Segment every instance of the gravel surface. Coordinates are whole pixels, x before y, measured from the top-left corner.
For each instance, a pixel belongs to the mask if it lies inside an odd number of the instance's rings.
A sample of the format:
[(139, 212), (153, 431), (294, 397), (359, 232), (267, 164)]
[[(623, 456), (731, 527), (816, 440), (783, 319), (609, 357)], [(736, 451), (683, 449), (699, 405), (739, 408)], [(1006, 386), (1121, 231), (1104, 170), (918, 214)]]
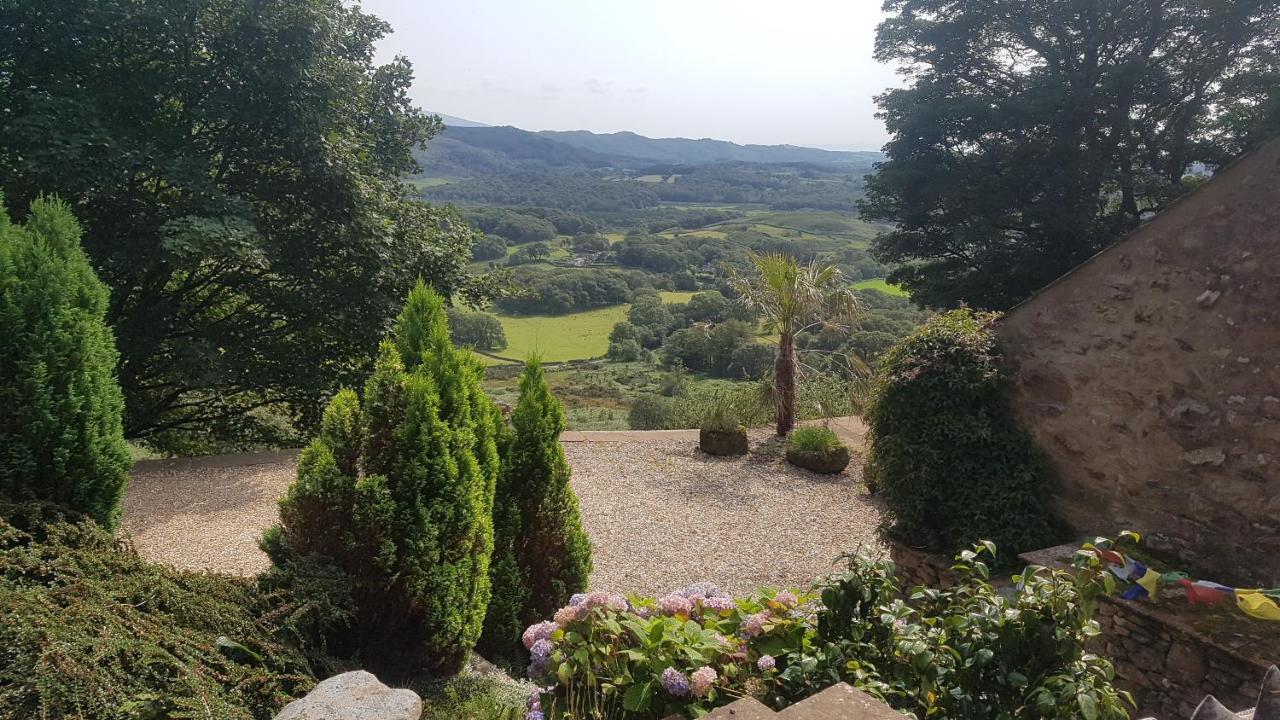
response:
[[(841, 553), (877, 544), (875, 530), (881, 513), (858, 480), (857, 461), (841, 475), (821, 476), (788, 465), (771, 444), (767, 431), (753, 435), (753, 455), (730, 459), (705, 456), (688, 439), (616, 442), (577, 442), (565, 444), (585, 524), (595, 547), (591, 588), (657, 595), (700, 580), (710, 580), (729, 592), (742, 593), (764, 585), (803, 585), (833, 570), (832, 560)], [(255, 545), (263, 529), (277, 520), (276, 501), (295, 477), (292, 453), (263, 456), (143, 463), (136, 467), (124, 505), (124, 527), (143, 556), (186, 569), (209, 570), (248, 575), (264, 570), (268, 561)]]
[[(859, 469), (854, 462), (840, 475), (822, 476), (791, 466), (778, 456), (752, 454), (742, 458), (717, 458), (700, 453), (695, 444), (685, 441), (582, 443), (566, 445), (585, 524), (594, 545), (592, 589), (659, 595), (700, 580), (710, 580), (731, 593), (744, 593), (765, 585), (803, 586), (835, 569), (832, 562), (840, 554), (864, 546), (879, 547), (875, 532), (881, 513), (858, 480)], [(752, 437), (753, 446), (771, 436), (763, 432)]]

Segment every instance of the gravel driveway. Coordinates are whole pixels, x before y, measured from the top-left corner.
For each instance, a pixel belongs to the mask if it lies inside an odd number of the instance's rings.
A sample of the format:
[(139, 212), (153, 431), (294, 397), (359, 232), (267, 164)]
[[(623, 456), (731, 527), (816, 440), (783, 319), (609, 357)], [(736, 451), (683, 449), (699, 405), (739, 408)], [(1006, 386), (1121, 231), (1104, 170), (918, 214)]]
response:
[[(794, 468), (772, 453), (727, 460), (704, 455), (688, 439), (615, 442), (569, 442), (565, 445), (586, 526), (595, 548), (591, 588), (650, 594), (662, 593), (699, 580), (709, 580), (732, 592), (745, 592), (763, 585), (802, 585), (832, 570), (832, 561), (839, 553), (874, 544), (879, 511), (858, 481), (856, 463), (840, 476), (824, 477)], [(124, 503), (124, 527), (143, 556), (183, 568), (253, 575), (267, 566), (266, 557), (256, 548), (256, 539), (276, 518), (276, 501), (294, 477), (293, 453), (139, 463)], [(768, 433), (759, 433), (752, 441), (766, 440)]]

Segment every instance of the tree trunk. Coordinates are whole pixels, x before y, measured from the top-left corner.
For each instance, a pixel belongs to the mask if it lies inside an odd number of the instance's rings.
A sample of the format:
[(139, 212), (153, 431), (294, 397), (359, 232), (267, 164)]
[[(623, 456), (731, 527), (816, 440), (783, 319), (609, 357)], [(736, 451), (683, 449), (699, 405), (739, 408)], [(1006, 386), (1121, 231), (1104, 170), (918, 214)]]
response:
[(797, 366), (794, 335), (784, 333), (779, 339), (779, 351), (775, 363), (774, 393), (776, 418), (776, 432), (779, 437), (785, 436), (793, 429), (795, 421), (796, 370)]

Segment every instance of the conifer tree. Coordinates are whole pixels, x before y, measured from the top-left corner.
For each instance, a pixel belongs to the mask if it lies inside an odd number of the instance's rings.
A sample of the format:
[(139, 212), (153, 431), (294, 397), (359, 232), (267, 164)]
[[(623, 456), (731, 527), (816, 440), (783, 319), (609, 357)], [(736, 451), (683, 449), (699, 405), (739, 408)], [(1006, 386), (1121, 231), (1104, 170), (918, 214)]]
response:
[[(570, 485), (570, 470), (559, 438), (565, 427), (563, 406), (550, 390), (538, 358), (529, 358), (520, 381), (520, 395), (511, 418), (512, 434), (504, 453), (499, 497), (495, 502), (495, 521), (499, 552), (509, 552), (511, 558), (495, 557), (493, 580), (494, 601), (486, 624), (486, 642), (501, 648), (503, 639), (513, 646), (524, 626), (545, 619), (567, 603), (572, 594), (585, 590), (592, 565), (590, 542), (582, 526), (577, 498)], [(519, 607), (518, 622), (514, 622), (515, 607)]]
[(0, 495), (14, 500), (37, 499), (57, 503), (85, 513), (109, 529), (116, 526), (131, 460), (122, 433), (123, 398), (116, 380), (117, 353), (113, 334), (105, 321), (109, 289), (98, 279), (80, 245), (81, 229), (65, 202), (40, 198), (33, 202), (24, 227), (11, 224), (0, 193), (0, 473)]
[(479, 637), (489, 600), (489, 564), (493, 546), (492, 507), (498, 468), (497, 440), (501, 415), (480, 387), (481, 368), (469, 353), (451, 346), (443, 299), (421, 283), (410, 294), (391, 339), (383, 342), (362, 401), (350, 390), (338, 394), (325, 412), (320, 434), (299, 458), (298, 478), (281, 503), (281, 526), (265, 535), (263, 545), (284, 576), (294, 572), (300, 559), (321, 556), (351, 580), (353, 615), (347, 627), (330, 638), (332, 652), (356, 657), (381, 676), (402, 678), (420, 671), (441, 675), (456, 672)]

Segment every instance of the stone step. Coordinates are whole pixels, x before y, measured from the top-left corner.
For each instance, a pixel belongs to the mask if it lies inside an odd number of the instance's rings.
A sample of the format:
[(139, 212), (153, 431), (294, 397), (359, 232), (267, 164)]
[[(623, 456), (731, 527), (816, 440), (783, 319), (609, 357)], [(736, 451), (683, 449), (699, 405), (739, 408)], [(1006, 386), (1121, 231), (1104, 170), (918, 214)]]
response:
[(902, 720), (904, 716), (882, 702), (844, 683), (839, 683), (776, 713), (755, 699), (746, 698), (720, 708), (703, 717), (707, 720)]

